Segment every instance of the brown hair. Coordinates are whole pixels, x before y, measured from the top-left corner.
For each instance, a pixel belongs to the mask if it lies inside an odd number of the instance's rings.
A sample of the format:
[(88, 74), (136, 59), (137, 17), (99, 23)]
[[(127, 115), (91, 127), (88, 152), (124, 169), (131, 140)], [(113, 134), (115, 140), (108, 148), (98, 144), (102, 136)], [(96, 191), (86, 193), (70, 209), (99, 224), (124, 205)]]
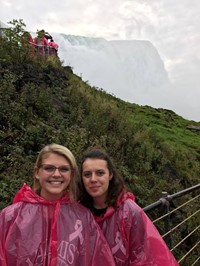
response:
[[(110, 174), (112, 174), (112, 178), (109, 183), (108, 192), (106, 203), (110, 206), (116, 207), (117, 199), (121, 192), (125, 189), (125, 185), (123, 180), (119, 173), (118, 172), (111, 158), (102, 148), (94, 148), (85, 152), (83, 155), (82, 163), (81, 164), (81, 176), (82, 174), (82, 167), (85, 160), (90, 159), (99, 159), (104, 160), (107, 162), (107, 166)], [(85, 206), (91, 210), (93, 209), (93, 200), (91, 196), (89, 195), (84, 186), (82, 178), (81, 179), (80, 189), (81, 191), (80, 202)]]

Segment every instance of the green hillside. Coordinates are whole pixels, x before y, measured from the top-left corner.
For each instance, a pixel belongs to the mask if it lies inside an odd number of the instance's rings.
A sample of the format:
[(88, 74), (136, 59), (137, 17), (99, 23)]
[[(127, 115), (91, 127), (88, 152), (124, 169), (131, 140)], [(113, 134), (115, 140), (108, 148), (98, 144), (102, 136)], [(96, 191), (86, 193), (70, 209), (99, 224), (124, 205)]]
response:
[(161, 192), (166, 191), (171, 194), (199, 183), (200, 169), (200, 123), (184, 119), (170, 110), (158, 109), (147, 106), (141, 106), (125, 102), (109, 94), (102, 89), (91, 87), (88, 82), (83, 82), (81, 78), (75, 75), (70, 67), (63, 65), (57, 57), (44, 57), (29, 58), (29, 47), (22, 45), (25, 25), (22, 20), (13, 20), (12, 27), (6, 30), (5, 37), (0, 38), (0, 154), (0, 209), (10, 203), (15, 193), (25, 181), (31, 185), (32, 179), (32, 170), (38, 152), (44, 145), (54, 142), (65, 145), (74, 153), (79, 163), (84, 150), (95, 145), (100, 145), (106, 149), (116, 163), (127, 184), (134, 193), (139, 204), (144, 206), (160, 198)]
[(45, 67), (32, 63), (16, 64), (1, 62), (0, 69), (0, 153), (1, 157), (0, 168), (0, 193), (1, 207), (10, 203), (15, 192), (25, 181), (31, 184), (33, 166), (37, 153), (45, 144), (53, 142), (65, 145), (73, 151), (79, 163), (83, 151), (92, 145), (101, 145), (110, 153), (131, 189), (136, 194), (136, 198), (140, 205), (144, 206), (158, 199), (162, 191), (173, 193), (198, 183), (200, 174), (200, 138), (198, 130), (193, 132), (188, 126), (200, 127), (200, 123), (186, 120), (169, 110), (159, 109), (127, 103), (99, 89), (90, 86), (79, 77), (73, 74), (71, 68), (59, 66), (55, 68), (50, 65)]

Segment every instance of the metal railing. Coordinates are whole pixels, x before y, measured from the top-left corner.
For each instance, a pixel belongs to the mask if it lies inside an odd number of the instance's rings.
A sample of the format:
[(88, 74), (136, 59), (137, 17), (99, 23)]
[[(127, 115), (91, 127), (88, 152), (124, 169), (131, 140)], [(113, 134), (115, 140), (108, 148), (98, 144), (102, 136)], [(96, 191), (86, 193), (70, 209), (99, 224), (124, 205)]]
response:
[(143, 208), (143, 209), (151, 219), (161, 234), (163, 238), (172, 252), (181, 266), (196, 266), (200, 265), (200, 208), (199, 210), (200, 202), (200, 192), (200, 184), (194, 186), (171, 195), (166, 192), (162, 192), (162, 197), (157, 201)]
[(30, 45), (34, 48), (34, 52), (36, 56), (43, 56), (56, 55), (57, 57), (57, 49), (49, 45), (37, 44), (33, 42), (29, 42)]

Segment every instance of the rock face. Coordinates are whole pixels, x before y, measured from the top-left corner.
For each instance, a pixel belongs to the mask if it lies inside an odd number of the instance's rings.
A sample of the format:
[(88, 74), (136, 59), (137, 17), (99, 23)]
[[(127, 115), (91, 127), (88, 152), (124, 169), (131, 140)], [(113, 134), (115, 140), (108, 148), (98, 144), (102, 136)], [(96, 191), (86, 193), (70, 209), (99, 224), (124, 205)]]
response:
[(190, 125), (186, 127), (188, 128), (186, 129), (192, 130), (190, 131), (194, 131), (200, 133), (200, 126)]

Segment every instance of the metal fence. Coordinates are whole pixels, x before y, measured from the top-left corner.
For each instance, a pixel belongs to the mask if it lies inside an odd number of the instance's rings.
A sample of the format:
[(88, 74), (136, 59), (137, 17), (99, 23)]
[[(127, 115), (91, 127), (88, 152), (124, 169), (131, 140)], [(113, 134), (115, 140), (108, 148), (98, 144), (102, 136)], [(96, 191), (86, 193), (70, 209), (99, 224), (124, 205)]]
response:
[(194, 186), (171, 195), (166, 192), (162, 192), (162, 197), (157, 201), (143, 208), (143, 209), (151, 219), (159, 231), (172, 252), (181, 266), (200, 266), (200, 201), (199, 199), (200, 195), (200, 184)]

